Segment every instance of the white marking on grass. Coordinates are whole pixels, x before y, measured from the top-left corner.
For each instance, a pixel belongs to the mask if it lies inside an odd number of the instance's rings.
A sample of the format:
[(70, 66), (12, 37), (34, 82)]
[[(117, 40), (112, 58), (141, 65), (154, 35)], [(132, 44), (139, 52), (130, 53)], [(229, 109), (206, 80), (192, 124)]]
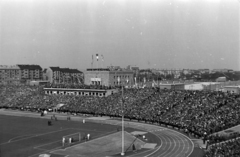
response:
[[(195, 145), (194, 144), (190, 138), (185, 135), (174, 130), (173, 130), (159, 126), (155, 126), (158, 127), (160, 129), (172, 131), (177, 133), (178, 134), (182, 135), (189, 140), (192, 144), (192, 146), (193, 146)], [(146, 128), (147, 130), (146, 126), (150, 127), (155, 125), (138, 124), (140, 123), (136, 124), (135, 125), (135, 126), (140, 127), (145, 130)], [(161, 142), (161, 145), (153, 152), (145, 156), (146, 157), (147, 157), (155, 153), (161, 148), (162, 144)], [(195, 148), (193, 147), (192, 148), (192, 149), (190, 153), (187, 157), (189, 157), (189, 155), (191, 155), (194, 149)], [(152, 133), (158, 137), (160, 136), (158, 136), (152, 132), (150, 133)], [(134, 125), (133, 126), (134, 128)]]
[[(61, 140), (57, 140), (59, 141), (56, 141), (48, 143), (34, 147), (32, 148), (36, 149), (40, 149), (38, 148), (40, 147), (54, 143), (61, 142)], [(73, 133), (71, 134), (65, 135), (65, 137), (68, 136), (75, 135), (81, 132), (75, 132), (77, 133)], [(73, 130), (86, 130), (88, 129), (76, 129), (72, 128)], [(111, 133), (113, 132), (110, 132), (102, 135), (98, 135), (100, 136), (103, 136)], [(94, 131), (97, 132), (103, 132), (101, 131)], [(97, 136), (93, 137), (95, 138), (99, 136)], [(89, 131), (90, 130), (88, 130), (88, 131)], [(92, 130), (91, 129), (91, 131), (92, 131)], [(114, 132), (115, 132), (115, 131), (114, 130)], [(68, 148), (69, 148), (69, 147), (68, 146)], [(70, 128), (70, 129), (71, 129), (71, 128)]]
[(48, 150), (46, 150), (42, 152), (38, 153), (28, 156), (29, 157), (34, 157), (41, 154), (46, 153), (50, 151), (54, 151), (53, 150), (61, 148), (62, 147), (56, 147), (56, 148)]
[(37, 148), (33, 148), (35, 149), (43, 151), (47, 151), (47, 149)]
[[(45, 133), (41, 134), (38, 134), (34, 136), (24, 138), (10, 142), (1, 143), (0, 145), (8, 144), (11, 143), (23, 140), (32, 138), (37, 136), (41, 136), (53, 133), (58, 132), (65, 130), (68, 130), (72, 128), (67, 128), (65, 129), (59, 130)], [(24, 136), (24, 135), (23, 134), (23, 136)]]
[[(61, 140), (57, 140), (59, 141), (56, 141), (48, 143), (41, 145), (39, 145), (32, 148), (36, 149), (39, 149), (39, 147), (40, 147), (54, 143), (61, 142)], [(40, 150), (41, 149), (43, 148), (40, 148)], [(45, 150), (46, 150), (46, 149), (45, 148)]]
[[(61, 142), (61, 140), (57, 141), (56, 141), (41, 145), (34, 147), (32, 148), (40, 150), (44, 150), (43, 152), (39, 153), (29, 156), (29, 157), (33, 157), (40, 154), (47, 152), (53, 153), (51, 152), (54, 151), (55, 151), (61, 148), (62, 148), (62, 146), (54, 148), (55, 149), (50, 149), (50, 150), (39, 148), (40, 147), (46, 145), (53, 144), (51, 143)], [(66, 151), (66, 149), (76, 146), (77, 146), (84, 143), (85, 142), (78, 144), (65, 148), (64, 147), (64, 151)], [(109, 132), (105, 134), (99, 135), (100, 136), (105, 137), (104, 135), (108, 135), (109, 133), (109, 135), (115, 132), (114, 130), (113, 132)], [(96, 137), (92, 137), (97, 139), (89, 140), (92, 141), (98, 139), (99, 139), (102, 137), (96, 138), (97, 137), (99, 136), (95, 136)], [(76, 130), (85, 130), (83, 129), (75, 129)], [(69, 134), (71, 135), (76, 134), (76, 133), (72, 133), (74, 134)], [(74, 128), (68, 128), (70, 129), (74, 129)], [(64, 154), (59, 153), (62, 155)], [(80, 132), (76, 132), (78, 133)]]
[(96, 128), (95, 130), (89, 129), (84, 129), (72, 128), (68, 128), (70, 129), (82, 131), (88, 131), (101, 132), (107, 132), (105, 131), (96, 131)]
[[(93, 137), (96, 139), (93, 139), (86, 142), (89, 142), (90, 142), (101, 139), (106, 137), (106, 135), (110, 135), (116, 132), (117, 131), (112, 131), (114, 132), (109, 132), (105, 134), (101, 135)], [(65, 148), (64, 149), (65, 152), (67, 149), (77, 147), (81, 145), (87, 143), (85, 142), (83, 142), (78, 144)], [(54, 154), (54, 150), (53, 152), (49, 152), (52, 153)], [(61, 154), (61, 155), (63, 154), (59, 153), (57, 154)], [(102, 136), (100, 137), (98, 136)], [(99, 138), (95, 138), (97, 137)]]
[[(30, 136), (33, 137), (33, 136), (36, 136), (36, 134), (23, 135), (15, 137), (9, 140), (8, 143), (10, 143), (13, 140), (19, 138), (28, 136), (29, 138)], [(32, 136), (31, 135), (32, 135)]]

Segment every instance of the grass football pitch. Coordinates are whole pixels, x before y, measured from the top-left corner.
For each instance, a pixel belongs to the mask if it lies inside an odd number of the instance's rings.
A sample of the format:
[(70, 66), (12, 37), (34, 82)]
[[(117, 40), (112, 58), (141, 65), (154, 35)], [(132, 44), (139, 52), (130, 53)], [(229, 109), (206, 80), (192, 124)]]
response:
[[(101, 137), (118, 131), (119, 126), (115, 126), (106, 124), (92, 123), (88, 122), (84, 124), (81, 122), (60, 120), (58, 121), (53, 121), (53, 125), (48, 126), (48, 119), (36, 118), (23, 117), (13, 116), (0, 115), (0, 125), (1, 123), (0, 132), (0, 157), (36, 157), (40, 154), (46, 153), (57, 149), (62, 147), (62, 137), (67, 135), (76, 133), (80, 132), (83, 135), (90, 134), (92, 138), (96, 138)], [(53, 155), (50, 157), (54, 157), (55, 155)], [(56, 156), (60, 157), (60, 155), (56, 155)]]

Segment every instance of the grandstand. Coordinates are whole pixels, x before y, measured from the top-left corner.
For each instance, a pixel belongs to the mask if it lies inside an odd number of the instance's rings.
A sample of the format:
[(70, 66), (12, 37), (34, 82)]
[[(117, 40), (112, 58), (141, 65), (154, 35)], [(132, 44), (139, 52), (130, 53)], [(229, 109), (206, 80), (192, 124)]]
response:
[[(72, 115), (87, 115), (95, 117), (101, 116), (110, 117), (116, 119), (120, 118), (122, 114), (121, 107), (122, 100), (124, 100), (124, 116), (126, 120), (138, 122), (148, 123), (163, 127), (170, 127), (176, 130), (181, 131), (186, 134), (194, 137), (198, 139), (202, 139), (209, 144), (220, 142), (219, 137), (215, 137), (216, 133), (220, 132), (239, 125), (240, 108), (238, 104), (240, 103), (240, 96), (236, 93), (225, 93), (220, 91), (202, 90), (161, 90), (153, 88), (139, 88), (141, 89), (132, 88), (124, 89), (124, 93), (123, 98), (121, 93), (114, 93), (106, 97), (96, 97), (92, 95), (58, 95), (54, 94), (50, 95), (46, 95), (41, 87), (37, 87), (22, 85), (1, 85), (1, 94), (0, 107), (4, 109), (10, 109), (26, 111), (38, 112), (46, 110), (53, 112), (53, 108), (60, 104), (65, 104), (58, 108), (56, 112), (59, 113), (68, 113)], [(235, 130), (236, 134), (233, 140), (231, 137), (231, 143), (236, 143), (239, 141), (234, 139), (240, 136)], [(228, 140), (230, 135), (221, 135), (222, 139)], [(235, 147), (231, 147), (232, 154), (236, 152)], [(218, 146), (225, 146), (222, 144)], [(221, 140), (222, 143), (225, 140)], [(209, 147), (210, 149), (215, 147)]]

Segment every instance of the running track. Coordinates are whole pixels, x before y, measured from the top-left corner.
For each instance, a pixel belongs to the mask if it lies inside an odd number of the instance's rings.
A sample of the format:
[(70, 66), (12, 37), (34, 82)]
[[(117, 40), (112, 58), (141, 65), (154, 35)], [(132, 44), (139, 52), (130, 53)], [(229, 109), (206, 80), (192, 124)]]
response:
[[(134, 155), (129, 156), (131, 157), (188, 157), (193, 152), (194, 146), (193, 142), (186, 136), (176, 131), (166, 128), (159, 126), (141, 123), (133, 122), (125, 122), (125, 126), (139, 129), (144, 130), (148, 132), (150, 132), (156, 135), (161, 141), (161, 145), (150, 151), (149, 151)], [(99, 121), (97, 120), (93, 120), (96, 122), (104, 123), (121, 126), (122, 123), (120, 121), (110, 120), (103, 120)]]
[[(193, 142), (186, 136), (176, 131), (166, 128), (159, 126), (142, 123), (132, 122), (125, 122), (125, 127), (130, 127), (140, 129), (155, 134), (161, 141), (161, 145), (152, 150), (132, 155), (129, 157), (188, 157), (193, 152), (194, 146)], [(13, 112), (5, 110), (6, 111), (0, 111), (0, 114), (11, 115), (19, 116), (34, 117), (39, 117), (39, 114), (33, 113)], [(90, 119), (86, 119), (86, 121), (90, 121), (99, 123), (103, 123), (122, 126), (121, 125), (121, 121), (115, 120), (102, 120)], [(73, 117), (72, 120), (81, 120), (82, 122), (83, 117)], [(58, 115), (57, 116), (57, 117), (66, 119), (66, 116)], [(47, 116), (43, 118), (48, 118), (51, 116)]]

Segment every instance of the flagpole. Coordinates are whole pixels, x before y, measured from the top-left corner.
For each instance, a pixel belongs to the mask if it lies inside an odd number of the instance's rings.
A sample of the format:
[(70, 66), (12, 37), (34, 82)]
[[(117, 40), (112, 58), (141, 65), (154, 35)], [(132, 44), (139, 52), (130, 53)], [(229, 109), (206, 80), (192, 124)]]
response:
[(123, 104), (124, 106), (123, 101), (123, 85), (122, 87), (122, 108), (121, 106), (122, 110), (122, 150), (121, 155), (124, 156), (125, 155), (124, 150), (124, 115)]
[[(98, 54), (96, 54), (97, 64), (97, 77), (95, 78), (98, 78), (98, 72), (99, 74), (98, 65)], [(98, 81), (96, 81), (97, 86), (98, 85)]]
[(93, 54), (92, 56), (92, 60), (91, 65), (91, 70), (93, 67)]

